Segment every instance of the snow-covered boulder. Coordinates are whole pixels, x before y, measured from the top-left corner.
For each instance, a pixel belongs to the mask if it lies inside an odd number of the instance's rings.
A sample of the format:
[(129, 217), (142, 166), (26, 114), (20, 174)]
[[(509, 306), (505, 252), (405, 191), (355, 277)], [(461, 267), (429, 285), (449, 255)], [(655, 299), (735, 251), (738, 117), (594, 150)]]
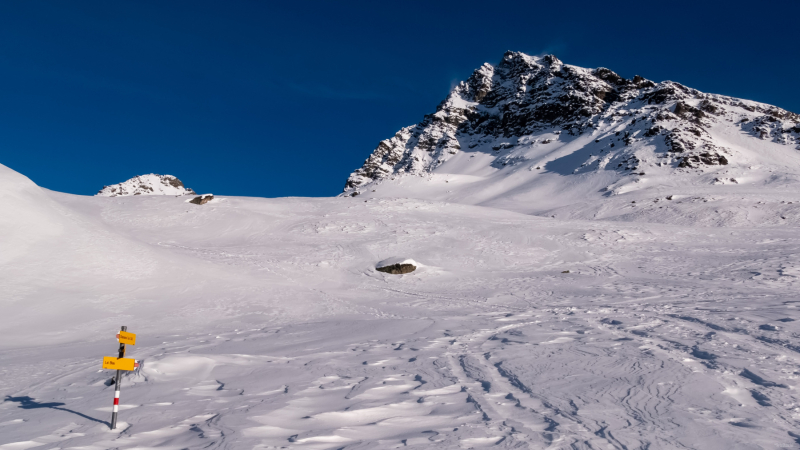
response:
[(382, 272), (392, 274), (406, 274), (415, 271), (419, 265), (414, 259), (394, 257), (382, 261), (376, 264), (376, 270)]
[(196, 197), (193, 199), (189, 201), (189, 202), (193, 204), (202, 205), (207, 203), (214, 199), (214, 198), (213, 194), (203, 194), (203, 195)]
[(99, 191), (96, 195), (109, 197), (141, 195), (193, 195), (197, 194), (191, 188), (186, 188), (182, 182), (177, 177), (170, 175), (147, 174), (135, 177), (121, 183), (105, 187)]

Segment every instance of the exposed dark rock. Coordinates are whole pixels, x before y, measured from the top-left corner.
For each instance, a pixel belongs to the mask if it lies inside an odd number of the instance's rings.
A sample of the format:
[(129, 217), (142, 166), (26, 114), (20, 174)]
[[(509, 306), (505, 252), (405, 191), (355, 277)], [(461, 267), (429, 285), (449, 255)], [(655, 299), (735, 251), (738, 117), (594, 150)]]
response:
[(694, 168), (699, 167), (702, 165), (728, 165), (728, 160), (722, 155), (715, 153), (704, 152), (698, 154), (690, 155), (683, 157), (678, 167), (690, 167)]
[(205, 204), (214, 199), (214, 196), (211, 194), (206, 194), (196, 197), (189, 202), (193, 204), (201, 205)]
[(656, 86), (657, 85), (653, 82), (642, 77), (638, 75), (635, 75), (632, 81), (636, 86), (636, 87), (640, 89), (647, 88), (651, 88)]
[(601, 79), (611, 84), (619, 85), (620, 84), (624, 84), (625, 79), (620, 76), (614, 72), (606, 68), (599, 68), (594, 71), (594, 75)]
[(719, 108), (715, 105), (710, 101), (710, 100), (706, 99), (699, 104), (701, 110), (711, 114), (716, 114), (719, 112)]
[(699, 119), (705, 117), (705, 113), (702, 111), (687, 104), (683, 102), (678, 102), (675, 107), (674, 114), (680, 117), (687, 118), (692, 117)]
[(651, 137), (660, 134), (663, 129), (661, 126), (655, 125), (646, 131), (644, 134), (645, 137)]
[(167, 178), (168, 183), (172, 186), (175, 187), (179, 187), (183, 188), (184, 184), (176, 177), (170, 177), (172, 178)]
[(693, 144), (680, 139), (678, 135), (673, 132), (669, 132), (665, 137), (665, 142), (670, 152), (677, 153), (682, 153), (693, 148)]
[(678, 83), (667, 82), (658, 84), (658, 88), (650, 92), (645, 93), (642, 97), (645, 100), (650, 104), (663, 104), (669, 101), (681, 98), (683, 97), (683, 91), (685, 88)]
[(398, 263), (387, 266), (381, 267), (377, 267), (376, 270), (382, 272), (392, 274), (406, 274), (414, 271), (417, 267), (412, 264), (404, 264)]

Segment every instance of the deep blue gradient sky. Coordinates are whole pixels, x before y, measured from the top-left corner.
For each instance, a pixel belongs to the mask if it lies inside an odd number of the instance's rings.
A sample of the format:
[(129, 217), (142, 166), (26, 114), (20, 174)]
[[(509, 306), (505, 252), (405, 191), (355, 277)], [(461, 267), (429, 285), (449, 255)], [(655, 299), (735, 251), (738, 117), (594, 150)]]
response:
[(797, 43), (800, 2), (676, 1), (665, 2), (405, 1), (401, 2), (153, 1), (0, 1), (0, 161), (52, 190), (91, 195), (104, 186), (147, 172), (174, 174), (198, 192), (251, 196), (333, 196), (340, 192), (349, 173), (360, 166), (378, 142), (433, 111), (452, 86), (485, 62), (497, 63), (507, 49), (534, 54), (553, 53), (566, 63), (586, 67), (605, 66), (628, 78), (638, 74), (655, 81), (670, 79), (701, 90), (761, 101), (800, 113), (800, 47)]

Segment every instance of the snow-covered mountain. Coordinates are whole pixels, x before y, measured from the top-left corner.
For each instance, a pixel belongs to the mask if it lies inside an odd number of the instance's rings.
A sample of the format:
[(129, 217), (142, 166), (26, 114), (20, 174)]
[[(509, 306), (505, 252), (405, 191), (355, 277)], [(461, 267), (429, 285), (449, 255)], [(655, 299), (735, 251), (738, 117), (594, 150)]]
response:
[(108, 197), (140, 195), (193, 195), (196, 193), (191, 189), (186, 187), (176, 176), (168, 175), (148, 174), (135, 177), (121, 183), (103, 187), (96, 195)]
[[(546, 216), (722, 225), (799, 222), (800, 206), (790, 207), (788, 198), (769, 215), (749, 220), (751, 207), (765, 201), (763, 186), (773, 193), (795, 194), (800, 186), (800, 116), (777, 107), (746, 100), (701, 92), (670, 81), (655, 83), (636, 75), (630, 81), (605, 68), (587, 69), (564, 64), (554, 56), (535, 57), (508, 51), (498, 65), (483, 64), (468, 80), (459, 84), (431, 115), (380, 143), (363, 165), (348, 178), (343, 195), (365, 195), (369, 197), (414, 197), (490, 206)], [(696, 203), (716, 202), (713, 207), (693, 208)]]

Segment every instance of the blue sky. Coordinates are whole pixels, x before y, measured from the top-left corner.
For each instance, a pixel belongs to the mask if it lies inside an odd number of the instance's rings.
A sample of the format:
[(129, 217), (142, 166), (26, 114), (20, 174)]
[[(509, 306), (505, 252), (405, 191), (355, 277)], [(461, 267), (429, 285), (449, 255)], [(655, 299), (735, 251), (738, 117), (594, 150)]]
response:
[(378, 142), (433, 111), (452, 86), (485, 62), (497, 63), (507, 49), (534, 54), (553, 53), (566, 63), (586, 67), (607, 67), (628, 78), (638, 74), (655, 81), (670, 79), (704, 91), (757, 100), (800, 113), (798, 22), (799, 1), (723, 2), (534, 2), (405, 1), (401, 2), (135, 1), (32, 1), (0, 2), (0, 162), (30, 177), (42, 187), (90, 196), (103, 187), (143, 173), (172, 173), (199, 192), (249, 196), (333, 196), (340, 192), (349, 173), (359, 167)]

